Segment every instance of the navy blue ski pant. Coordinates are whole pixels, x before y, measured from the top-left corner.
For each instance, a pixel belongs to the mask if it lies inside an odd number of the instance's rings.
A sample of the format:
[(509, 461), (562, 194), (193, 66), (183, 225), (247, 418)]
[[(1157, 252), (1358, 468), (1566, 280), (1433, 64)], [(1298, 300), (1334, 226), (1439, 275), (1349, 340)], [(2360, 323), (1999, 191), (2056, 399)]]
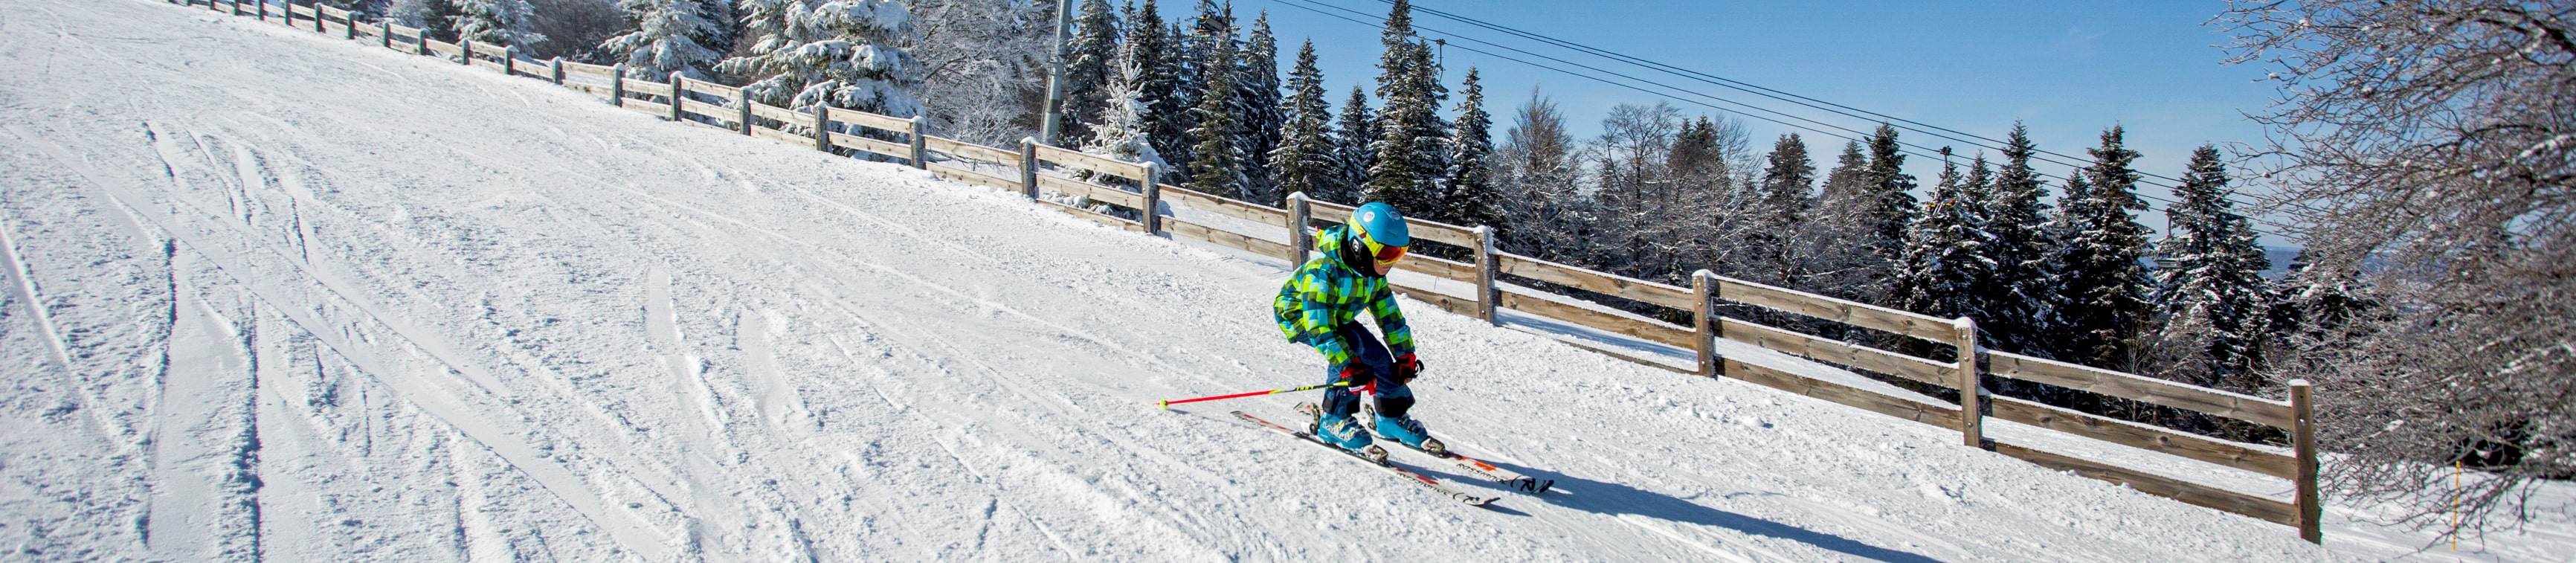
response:
[[(1353, 354), (1353, 361), (1372, 375), (1377, 412), (1384, 416), (1402, 418), (1415, 400), (1405, 383), (1394, 379), (1391, 353), (1374, 333), (1357, 322), (1342, 324), (1334, 330), (1333, 337), (1341, 340)], [(1354, 387), (1332, 387), (1326, 389), (1322, 407), (1327, 416), (1350, 416), (1358, 411), (1360, 396), (1357, 387), (1372, 384), (1370, 380), (1354, 381)], [(1340, 381), (1341, 366), (1327, 366), (1326, 383)]]

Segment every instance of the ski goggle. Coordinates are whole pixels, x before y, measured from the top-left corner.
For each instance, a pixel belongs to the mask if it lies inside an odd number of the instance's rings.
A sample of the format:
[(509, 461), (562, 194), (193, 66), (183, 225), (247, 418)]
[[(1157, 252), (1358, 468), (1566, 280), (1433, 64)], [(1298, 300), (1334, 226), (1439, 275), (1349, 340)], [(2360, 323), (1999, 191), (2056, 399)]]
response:
[(1370, 237), (1364, 235), (1359, 237), (1366, 249), (1380, 266), (1392, 266), (1409, 251), (1407, 246), (1386, 246), (1379, 243)]

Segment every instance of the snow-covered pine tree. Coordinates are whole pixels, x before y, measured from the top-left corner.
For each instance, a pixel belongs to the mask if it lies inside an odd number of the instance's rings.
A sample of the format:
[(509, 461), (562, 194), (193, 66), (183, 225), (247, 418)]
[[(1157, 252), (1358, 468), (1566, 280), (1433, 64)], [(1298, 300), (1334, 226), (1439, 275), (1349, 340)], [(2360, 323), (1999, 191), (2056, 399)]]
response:
[[(1290, 94), (1284, 104), (1287, 113), (1279, 135), (1280, 142), (1267, 156), (1279, 196), (1301, 192), (1310, 197), (1323, 197), (1340, 180), (1328, 104), (1312, 43), (1309, 39), (1301, 47), (1287, 84)], [(1284, 204), (1283, 199), (1264, 202)]]
[(712, 21), (713, 33), (701, 44), (721, 55), (729, 55), (735, 50), (743, 34), (740, 15), (735, 4), (737, 0), (700, 0), (702, 13)]
[(1449, 164), (1446, 199), (1439, 220), (1462, 225), (1485, 225), (1503, 228), (1501, 195), (1494, 185), (1491, 174), (1493, 144), (1490, 133), (1491, 116), (1484, 108), (1478, 70), (1471, 66), (1463, 79), (1460, 91), (1462, 97), (1448, 144)]
[(1811, 221), (1817, 232), (1817, 243), (1799, 258), (1800, 269), (1812, 273), (1800, 289), (1843, 298), (1867, 301), (1884, 297), (1883, 285), (1873, 282), (1874, 265), (1883, 264), (1883, 259), (1869, 243), (1876, 232), (1870, 215), (1881, 202), (1869, 180), (1870, 161), (1862, 140), (1847, 141), (1833, 168), (1825, 175)]
[(814, 9), (816, 25), (831, 31), (832, 39), (820, 45), (828, 51), (847, 50), (824, 76), (830, 81), (809, 86), (795, 102), (798, 107), (824, 102), (838, 107), (896, 116), (921, 115), (924, 102), (916, 95), (923, 83), (922, 69), (902, 46), (916, 39), (906, 7), (894, 0), (829, 0)]
[(1320, 194), (1310, 194), (1327, 201), (1345, 204), (1358, 204), (1364, 197), (1363, 193), (1376, 159), (1376, 153), (1372, 150), (1379, 136), (1377, 114), (1370, 108), (1365, 90), (1355, 85), (1340, 112), (1335, 128), (1334, 151), (1336, 169), (1331, 176), (1332, 180)]
[(2204, 145), (2195, 151), (2175, 192), (2179, 201), (2167, 208), (2168, 235), (2156, 243), (2155, 293), (2150, 300), (2158, 325), (2150, 342), (2155, 374), (2166, 379), (2245, 393), (2260, 392), (2258, 346), (2267, 330), (2267, 283), (2260, 274), (2270, 266), (2247, 219), (2232, 209), (2230, 182), (2215, 146)]
[(1197, 158), (1190, 163), (1191, 188), (1220, 197), (1245, 199), (1246, 178), (1242, 171), (1246, 156), (1236, 131), (1240, 107), (1236, 107), (1240, 99), (1234, 95), (1234, 83), (1237, 73), (1233, 67), (1237, 54), (1231, 41), (1218, 41), (1198, 67), (1207, 78), (1199, 96), (1199, 105), (1192, 109), (1193, 122), (1198, 126), (1191, 132), (1198, 141), (1192, 152)]
[(1264, 10), (1258, 15), (1235, 65), (1236, 144), (1245, 157), (1241, 162), (1246, 198), (1255, 201), (1276, 201), (1285, 194), (1277, 190), (1273, 172), (1266, 157), (1279, 143), (1285, 117), (1277, 57), (1277, 45)]
[(464, 14), (459, 0), (395, 0), (389, 12), (398, 22), (404, 25), (419, 28), (426, 38), (454, 44), (458, 39), (458, 21)]
[(1973, 301), (1973, 290), (1991, 282), (1993, 264), (1985, 254), (1989, 244), (1979, 203), (1989, 171), (1982, 155), (1976, 159), (1971, 173), (1963, 178), (1948, 146), (1939, 151), (1944, 160), (1941, 174), (1925, 211), (1914, 220), (1908, 231), (1908, 245), (1893, 291), (1894, 303), (1900, 308), (1937, 317), (1980, 316)]
[(1870, 160), (1863, 176), (1863, 184), (1874, 202), (1860, 218), (1865, 228), (1860, 234), (1869, 237), (1857, 242), (1869, 251), (1865, 265), (1866, 285), (1861, 291), (1873, 300), (1888, 293), (1905, 248), (1906, 233), (1921, 203), (1910, 193), (1917, 185), (1916, 179), (1903, 171), (1904, 155), (1898, 140), (1898, 131), (1883, 122), (1867, 142)]
[(2074, 266), (2066, 262), (2068, 242), (2082, 231), (2081, 215), (2072, 207), (2090, 198), (2093, 184), (2085, 175), (2085, 167), (2075, 167), (2065, 174), (2065, 191), (2058, 196), (2058, 204), (2041, 226), (2041, 231), (2051, 245), (2045, 250), (2046, 258), (2041, 261), (2041, 282), (2040, 307), (2047, 314), (2038, 321), (2044, 332), (2034, 338), (2055, 359), (2071, 361), (2077, 356), (2077, 341), (2066, 337), (2072, 327), (2073, 318), (2066, 314), (2076, 304), (2069, 296), (2067, 282), (2073, 274)]
[(2054, 258), (2061, 268), (2055, 310), (2064, 323), (2062, 337), (2069, 345), (2064, 360), (2105, 369), (2136, 371), (2138, 338), (2144, 328), (2152, 282), (2142, 261), (2147, 251), (2149, 230), (2137, 222), (2133, 212), (2148, 208), (2134, 190), (2140, 175), (2130, 165), (2140, 154), (2123, 146), (2124, 129), (2116, 125), (2103, 133), (2101, 147), (2087, 150), (2096, 160), (2079, 172), (2086, 183), (2070, 182), (2067, 198), (2061, 205), (2063, 238)]
[[(2277, 369), (2288, 363), (2304, 363), (2330, 358), (2332, 353), (2321, 357), (2291, 357), (2300, 352), (2348, 349), (2355, 339), (2372, 328), (2364, 317), (2371, 315), (2378, 304), (2364, 297), (2361, 282), (2356, 272), (2338, 272), (2319, 267), (2311, 258), (2309, 249), (2302, 248), (2293, 258), (2282, 277), (2270, 284), (2268, 328), (2271, 338), (2264, 342), (2266, 359)], [(2292, 370), (2320, 367), (2303, 365), (2287, 368)]]
[(1695, 120), (1688, 122), (1677, 136), (1667, 157), (1668, 174), (1681, 181), (1684, 190), (1708, 189), (1724, 183), (1730, 174), (1729, 165), (1721, 154), (1723, 150), (1714, 122), (1703, 114)]
[(1704, 114), (1691, 121), (1675, 142), (1666, 167), (1672, 178), (1669, 198), (1676, 203), (1665, 208), (1657, 219), (1677, 235), (1673, 240), (1681, 243), (1665, 250), (1668, 256), (1656, 271), (1644, 272), (1668, 283), (1687, 285), (1690, 272), (1704, 268), (1732, 277), (1744, 277), (1750, 264), (1738, 257), (1745, 246), (1743, 239), (1753, 225), (1763, 220), (1756, 213), (1761, 189), (1750, 181), (1756, 178), (1736, 171), (1741, 161), (1731, 155), (1742, 153), (1749, 142), (1740, 123), (1721, 113), (1716, 119)]
[(1106, 106), (1108, 98), (1108, 84), (1114, 77), (1120, 42), (1119, 16), (1105, 0), (1083, 0), (1075, 23), (1076, 31), (1065, 54), (1064, 79), (1058, 112), (1062, 119), (1059, 143), (1070, 143), (1092, 137), (1087, 119), (1100, 113)]
[(1152, 101), (1146, 97), (1146, 88), (1150, 80), (1145, 69), (1147, 62), (1139, 44), (1131, 41), (1121, 46), (1115, 61), (1115, 74), (1107, 86), (1108, 100), (1100, 114), (1089, 119), (1092, 138), (1082, 146), (1082, 151), (1123, 161), (1155, 163), (1166, 171), (1170, 169), (1169, 163), (1158, 153), (1151, 138), (1148, 119)]
[(746, 28), (756, 34), (746, 56), (725, 60), (717, 70), (753, 80), (746, 86), (761, 103), (804, 109), (820, 104), (896, 116), (918, 115), (923, 109), (917, 93), (921, 84), (918, 66), (899, 45), (911, 39), (915, 32), (909, 12), (894, 0), (833, 0), (806, 8), (796, 0), (748, 3)]
[(2050, 209), (2043, 201), (2048, 190), (2030, 163), (2037, 151), (2023, 126), (2017, 122), (2003, 145), (2001, 166), (1982, 205), (1986, 220), (1986, 231), (1992, 238), (1985, 255), (1994, 263), (1993, 281), (1978, 288), (1974, 300), (1984, 315), (1977, 318), (1984, 342), (1991, 348), (2055, 358), (2051, 344), (2057, 341), (2050, 329), (2049, 297), (2053, 292), (2048, 260), (2055, 243), (2043, 227)]
[(1176, 76), (1180, 69), (1179, 50), (1173, 30), (1159, 15), (1154, 0), (1145, 0), (1127, 19), (1127, 33), (1122, 50), (1122, 57), (1134, 60), (1138, 66), (1137, 84), (1140, 99), (1147, 104), (1143, 110), (1144, 130), (1159, 148), (1185, 148), (1170, 145), (1185, 138), (1187, 105), (1183, 105), (1183, 86)]
[(1743, 271), (1751, 281), (1785, 287), (1800, 287), (1804, 281), (1803, 269), (1797, 255), (1802, 232), (1808, 230), (1807, 217), (1815, 177), (1815, 169), (1802, 138), (1796, 132), (1781, 135), (1768, 155), (1759, 185), (1760, 197), (1752, 202), (1754, 221), (1743, 239), (1749, 264)]
[[(1220, 64), (1231, 70), (1239, 60), (1216, 61), (1221, 54), (1230, 59), (1239, 57), (1242, 49), (1230, 1), (1198, 0), (1195, 15), (1184, 22), (1175, 22), (1171, 29), (1172, 44), (1176, 46), (1175, 80), (1177, 101), (1173, 106), (1180, 112), (1172, 116), (1173, 136), (1166, 143), (1166, 156), (1176, 162), (1193, 163), (1197, 161), (1196, 146), (1204, 140), (1197, 133), (1200, 128), (1197, 109), (1206, 101), (1207, 84), (1214, 80), (1210, 70)], [(1218, 93), (1230, 98), (1231, 91)]]
[(456, 32), (459, 38), (524, 48), (545, 41), (547, 37), (534, 31), (532, 21), (534, 10), (526, 0), (457, 0)]
[(1446, 170), (1444, 144), (1447, 131), (1438, 114), (1446, 95), (1428, 45), (1413, 40), (1408, 0), (1394, 0), (1382, 36), (1383, 48), (1376, 95), (1386, 104), (1379, 112), (1378, 137), (1370, 149), (1376, 160), (1369, 169), (1363, 200), (1388, 202), (1403, 210), (1437, 209), (1442, 199), (1441, 176)]
[[(741, 34), (743, 45), (753, 52), (765, 52), (775, 50), (775, 45), (784, 42), (798, 19), (809, 15), (810, 3), (806, 0), (741, 0), (735, 7), (735, 12), (740, 20), (737, 27)], [(718, 66), (732, 65), (747, 57), (729, 57)]]
[(1995, 314), (1979, 298), (1978, 291), (1984, 287), (1994, 284), (1996, 267), (1991, 255), (1994, 239), (1990, 230), (1991, 218), (1986, 213), (1984, 203), (1992, 199), (1994, 171), (1982, 152), (1972, 159), (1966, 177), (1961, 181), (1959, 196), (1945, 206), (1958, 208), (1956, 217), (1965, 219), (1964, 225), (1969, 226), (1962, 233), (1974, 240), (1977, 252), (1966, 257), (1970, 262), (1962, 264), (1963, 269), (1954, 278), (1968, 281), (1958, 289), (1959, 316), (1986, 318)]
[(757, 102), (784, 106), (811, 81), (809, 77), (820, 73), (820, 57), (799, 57), (796, 52), (805, 44), (819, 40), (820, 31), (811, 24), (812, 14), (807, 0), (742, 0), (735, 9), (741, 19), (740, 29), (748, 46), (743, 56), (729, 57), (715, 64), (714, 71), (747, 80)]
[(722, 19), (729, 14), (708, 10), (708, 0), (622, 0), (620, 7), (627, 12), (635, 27), (633, 31), (610, 38), (602, 43), (601, 50), (616, 62), (625, 65), (629, 76), (658, 79), (676, 71), (693, 78), (707, 79), (713, 66), (722, 60), (730, 46), (730, 22)]
[(1849, 141), (1838, 157), (1836, 167), (1830, 170), (1824, 180), (1820, 203), (1827, 207), (1845, 207), (1866, 208), (1865, 202), (1876, 201), (1864, 184), (1864, 176), (1868, 167), (1868, 161), (1860, 141)]

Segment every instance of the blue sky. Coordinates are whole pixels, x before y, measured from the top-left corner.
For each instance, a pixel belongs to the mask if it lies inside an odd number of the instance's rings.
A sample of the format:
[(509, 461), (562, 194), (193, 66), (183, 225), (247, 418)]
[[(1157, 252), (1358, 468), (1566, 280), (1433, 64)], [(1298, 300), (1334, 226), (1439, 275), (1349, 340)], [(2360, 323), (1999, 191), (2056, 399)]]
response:
[[(2109, 125), (2126, 125), (2130, 147), (2145, 154), (2138, 166), (2148, 173), (2177, 177), (2191, 150), (2204, 143), (2260, 140), (2265, 130), (2242, 116), (2267, 109), (2274, 94), (2257, 65), (2224, 65), (2226, 36), (2204, 23), (2225, 7), (2220, 2), (1984, 1), (1906, 2), (1886, 1), (1730, 2), (1650, 0), (1577, 4), (1523, 0), (1416, 0), (1417, 5), (1783, 91), (1999, 139), (2017, 119), (2026, 122), (2040, 148), (2082, 157)], [(1668, 100), (1688, 114), (1720, 112), (1681, 97), (1660, 97), (1452, 47), (1443, 53), (1451, 87), (1470, 65), (1480, 68), (1499, 132), (1535, 85), (1560, 104), (1578, 135), (1593, 136), (1610, 106)], [(1371, 25), (1381, 21), (1387, 5), (1379, 0), (1236, 0), (1236, 11), (1246, 20), (1266, 9), (1282, 44), (1282, 65), (1289, 63), (1300, 40), (1314, 39), (1336, 105), (1352, 85), (1373, 80), (1379, 49), (1377, 29), (1299, 8), (1320, 3), (1366, 12)], [(1452, 44), (1492, 50), (1454, 37), (1482, 39), (1864, 130), (1875, 126), (1581, 55), (1418, 13), (1415, 23), (1427, 37), (1453, 37)], [(1841, 141), (1802, 131), (1823, 168), (1840, 149)], [(1788, 127), (1746, 118), (1761, 151)], [(1939, 163), (1914, 156), (1908, 168), (1928, 184)], [(1166, 17), (1187, 18), (1194, 2), (1163, 0)], [(1937, 146), (1948, 142), (1910, 133), (1905, 140)], [(2162, 230), (2159, 212), (2141, 218)], [(2062, 175), (2064, 166), (2047, 166), (2042, 171)]]

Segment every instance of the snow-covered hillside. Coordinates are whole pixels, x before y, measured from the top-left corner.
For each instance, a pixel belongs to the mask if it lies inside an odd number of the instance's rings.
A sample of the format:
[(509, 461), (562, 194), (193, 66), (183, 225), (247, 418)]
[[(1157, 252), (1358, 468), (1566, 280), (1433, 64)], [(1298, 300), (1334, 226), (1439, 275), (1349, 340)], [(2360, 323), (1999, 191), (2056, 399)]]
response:
[[(1176, 560), (2259, 561), (2401, 558), (2434, 539), (2353, 521), (2350, 509), (2332, 508), (2323, 549), (2288, 528), (2155, 497), (1956, 445), (1956, 434), (1735, 382), (1681, 377), (1420, 305), (1409, 307), (1427, 368), (1417, 415), (1461, 450), (1558, 483), (1546, 496), (1515, 495), (1432, 466), (1425, 471), (1503, 498), (1490, 508), (1462, 507), (1328, 453), (1232, 420), (1230, 408), (1288, 420), (1291, 395), (1155, 409), (1154, 400), (1307, 384), (1324, 377), (1315, 353), (1283, 341), (1266, 316), (1283, 264), (1103, 227), (985, 188), (626, 112), (570, 90), (211, 12), (140, 0), (12, 0), (0, 4), (0, 227), (10, 290), (0, 294), (0, 560)], [(2564, 560), (2576, 543), (2565, 520), (2463, 547), (2468, 559)]]

